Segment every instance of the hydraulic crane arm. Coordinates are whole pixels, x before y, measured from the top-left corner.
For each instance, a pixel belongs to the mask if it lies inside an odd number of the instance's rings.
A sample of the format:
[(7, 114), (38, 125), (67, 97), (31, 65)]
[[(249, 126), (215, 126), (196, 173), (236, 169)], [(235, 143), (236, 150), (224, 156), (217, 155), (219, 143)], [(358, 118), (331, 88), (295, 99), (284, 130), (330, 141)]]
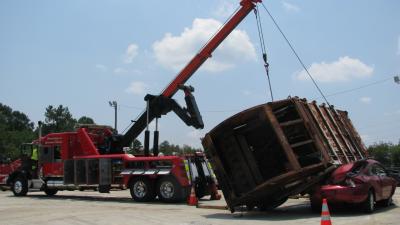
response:
[[(127, 146), (145, 130), (147, 124), (164, 113), (154, 113), (152, 109), (148, 113), (148, 109), (156, 106), (159, 98), (172, 98), (173, 96), (179, 89), (200, 67), (212, 54), (213, 52), (221, 43), (237, 26), (254, 8), (256, 4), (263, 0), (242, 0), (240, 3), (241, 7), (239, 9), (224, 25), (194, 57), (180, 72), (164, 90), (161, 95), (150, 99), (144, 99), (148, 101), (148, 108), (140, 115), (135, 123), (123, 136), (119, 141), (119, 146)], [(198, 113), (197, 106), (194, 101), (189, 103), (195, 105), (194, 111), (188, 113), (193, 115)], [(194, 118), (197, 122), (202, 121), (201, 118)], [(193, 124), (196, 125), (201, 125), (195, 128), (202, 128), (203, 124)], [(191, 107), (188, 104), (189, 112)], [(189, 102), (185, 99), (187, 103)]]

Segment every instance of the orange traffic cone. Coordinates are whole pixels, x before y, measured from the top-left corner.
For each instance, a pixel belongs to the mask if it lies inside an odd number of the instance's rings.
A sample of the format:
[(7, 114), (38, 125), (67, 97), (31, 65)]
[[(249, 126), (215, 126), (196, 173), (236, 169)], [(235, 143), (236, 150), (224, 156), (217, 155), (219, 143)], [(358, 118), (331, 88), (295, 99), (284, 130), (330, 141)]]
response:
[(192, 186), (190, 195), (188, 199), (187, 204), (190, 206), (195, 206), (199, 203), (198, 202), (195, 192), (194, 186)]
[(218, 192), (218, 190), (215, 183), (212, 183), (211, 186), (211, 192), (210, 190), (211, 195), (210, 200), (219, 200), (221, 199), (221, 195)]
[(321, 217), (321, 221), (320, 225), (332, 225), (330, 217), (329, 209), (328, 206), (327, 201), (324, 197), (322, 205)]

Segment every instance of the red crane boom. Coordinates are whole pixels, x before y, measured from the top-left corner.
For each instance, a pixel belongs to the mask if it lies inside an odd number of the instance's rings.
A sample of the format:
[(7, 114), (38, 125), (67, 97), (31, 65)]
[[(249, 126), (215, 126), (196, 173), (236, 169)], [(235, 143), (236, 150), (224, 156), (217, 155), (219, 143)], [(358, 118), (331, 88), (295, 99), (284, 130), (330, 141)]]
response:
[[(140, 115), (136, 121), (118, 142), (117, 146), (121, 147), (126, 146), (141, 134), (146, 127), (153, 119), (165, 114), (172, 110), (187, 124), (199, 128), (203, 128), (203, 123), (200, 115), (198, 112), (197, 105), (186, 98), (193, 98), (188, 89), (185, 89), (186, 96), (185, 99), (188, 105), (188, 109), (195, 109), (189, 112), (184, 112), (180, 109), (176, 107), (177, 103), (171, 99), (173, 96), (200, 67), (212, 54), (213, 52), (221, 43), (237, 26), (255, 7), (257, 3), (261, 2), (263, 0), (242, 0), (240, 3), (241, 7), (236, 12), (197, 54), (191, 60), (180, 72), (164, 90), (160, 96), (146, 96), (145, 99), (148, 103), (148, 108)], [(190, 114), (196, 121), (192, 123), (187, 122), (188, 118), (185, 114)], [(148, 143), (148, 135), (145, 138), (145, 150)], [(157, 108), (154, 112), (149, 110), (150, 107)], [(165, 108), (165, 105), (172, 105)]]

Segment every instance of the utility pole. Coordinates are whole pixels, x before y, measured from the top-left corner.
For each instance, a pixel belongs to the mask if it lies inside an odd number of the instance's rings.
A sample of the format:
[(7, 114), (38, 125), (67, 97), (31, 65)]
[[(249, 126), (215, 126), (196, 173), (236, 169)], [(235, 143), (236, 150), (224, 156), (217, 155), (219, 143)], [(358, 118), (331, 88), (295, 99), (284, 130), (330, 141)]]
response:
[(115, 122), (114, 127), (117, 132), (117, 102), (115, 101), (109, 101), (110, 108), (111, 107), (113, 107), (115, 112)]

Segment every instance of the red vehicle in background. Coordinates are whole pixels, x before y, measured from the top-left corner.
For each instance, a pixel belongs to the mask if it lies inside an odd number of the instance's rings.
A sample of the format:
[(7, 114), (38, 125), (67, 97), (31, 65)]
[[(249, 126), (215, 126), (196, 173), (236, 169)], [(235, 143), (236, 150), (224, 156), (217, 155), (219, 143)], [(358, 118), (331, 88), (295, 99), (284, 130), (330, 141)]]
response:
[(2, 159), (4, 158), (0, 159), (0, 188), (1, 190), (5, 190), (8, 188), (3, 185), (5, 185), (8, 178), (11, 173), (16, 170), (21, 166), (21, 161), (22, 160), (18, 159), (12, 162), (9, 162), (12, 160), (8, 159)]
[(376, 202), (377, 203), (387, 206), (392, 205), (392, 197), (396, 189), (397, 182), (394, 178), (390, 177), (388, 173), (380, 163), (371, 159), (366, 159), (340, 166), (334, 171), (324, 185), (317, 187), (312, 195), (310, 196), (311, 206), (314, 211), (320, 211), (322, 199), (326, 198), (329, 204), (347, 203), (352, 204), (359, 204), (362, 206), (362, 210), (368, 213), (372, 213), (374, 210)]

